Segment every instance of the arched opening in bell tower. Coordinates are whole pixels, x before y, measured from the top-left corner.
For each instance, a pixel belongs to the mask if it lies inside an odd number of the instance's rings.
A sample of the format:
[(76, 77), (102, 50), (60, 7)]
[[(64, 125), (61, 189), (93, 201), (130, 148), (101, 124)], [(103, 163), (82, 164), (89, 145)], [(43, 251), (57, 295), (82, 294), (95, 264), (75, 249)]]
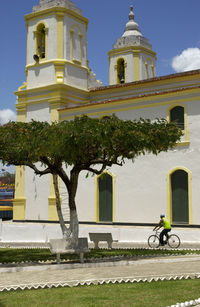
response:
[(117, 62), (117, 83), (120, 84), (125, 83), (125, 62), (123, 58), (120, 58)]
[(36, 33), (36, 54), (40, 57), (38, 58), (44, 59), (46, 56), (46, 43), (45, 39), (46, 31), (45, 25), (42, 23), (41, 23), (37, 26)]

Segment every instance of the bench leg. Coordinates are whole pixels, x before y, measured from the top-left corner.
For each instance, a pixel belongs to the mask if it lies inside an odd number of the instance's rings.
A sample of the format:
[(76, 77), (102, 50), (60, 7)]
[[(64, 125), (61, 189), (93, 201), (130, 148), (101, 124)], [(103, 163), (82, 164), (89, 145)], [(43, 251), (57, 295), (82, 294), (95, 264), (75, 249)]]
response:
[(108, 248), (111, 249), (112, 249), (112, 241), (108, 241)]
[(80, 263), (84, 263), (84, 253), (82, 251), (80, 254)]
[(60, 253), (57, 253), (59, 254), (55, 254), (57, 255), (57, 259), (56, 260), (57, 264), (60, 264)]
[(95, 246), (94, 247), (95, 249), (99, 249), (98, 243), (100, 242), (98, 241), (94, 241)]

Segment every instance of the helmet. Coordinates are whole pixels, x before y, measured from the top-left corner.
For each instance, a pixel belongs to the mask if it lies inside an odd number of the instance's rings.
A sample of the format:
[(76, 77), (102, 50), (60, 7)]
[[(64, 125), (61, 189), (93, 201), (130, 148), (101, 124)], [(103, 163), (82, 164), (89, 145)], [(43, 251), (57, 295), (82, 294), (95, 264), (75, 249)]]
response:
[(165, 217), (165, 215), (163, 214), (161, 214), (160, 217), (161, 218)]

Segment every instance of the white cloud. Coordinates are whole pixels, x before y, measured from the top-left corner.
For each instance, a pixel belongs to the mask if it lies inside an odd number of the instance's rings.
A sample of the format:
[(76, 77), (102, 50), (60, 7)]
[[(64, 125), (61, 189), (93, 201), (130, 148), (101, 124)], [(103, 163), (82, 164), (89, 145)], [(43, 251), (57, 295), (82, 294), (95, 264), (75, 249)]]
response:
[(189, 49), (185, 49), (180, 55), (175, 56), (172, 60), (172, 68), (177, 72), (183, 72), (191, 70), (200, 69), (200, 49), (198, 48), (187, 48)]
[(10, 121), (16, 121), (16, 115), (12, 110), (8, 109), (2, 109), (4, 110), (0, 110), (0, 124), (2, 124), (2, 125)]

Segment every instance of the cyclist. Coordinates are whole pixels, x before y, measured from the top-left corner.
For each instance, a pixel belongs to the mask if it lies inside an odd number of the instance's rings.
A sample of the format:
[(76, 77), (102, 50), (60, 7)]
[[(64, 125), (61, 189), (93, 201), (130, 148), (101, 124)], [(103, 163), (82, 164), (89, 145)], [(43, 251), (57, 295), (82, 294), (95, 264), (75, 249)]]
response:
[(160, 216), (160, 220), (158, 224), (155, 226), (153, 230), (160, 229), (161, 227), (165, 228), (161, 231), (160, 236), (160, 245), (163, 246), (168, 243), (167, 242), (167, 241), (164, 241), (163, 238), (165, 235), (168, 241), (168, 231), (169, 232), (171, 231), (171, 227), (170, 222), (166, 219), (164, 214), (161, 214)]

